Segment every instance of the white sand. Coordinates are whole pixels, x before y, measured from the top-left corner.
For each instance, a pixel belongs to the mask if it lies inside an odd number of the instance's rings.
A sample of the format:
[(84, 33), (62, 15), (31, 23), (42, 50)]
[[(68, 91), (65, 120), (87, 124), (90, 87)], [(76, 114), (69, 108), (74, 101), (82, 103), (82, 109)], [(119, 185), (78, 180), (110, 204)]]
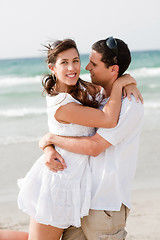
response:
[[(128, 235), (126, 240), (158, 240), (160, 235), (160, 189), (155, 190), (141, 190), (133, 191), (133, 195), (132, 199), (133, 199), (132, 209), (130, 213), (128, 218), (126, 230), (128, 231)], [(0, 229), (10, 229), (28, 231), (29, 219), (25, 214), (18, 210), (16, 202), (6, 202), (0, 205)]]
[(141, 190), (135, 191), (134, 190), (132, 200), (133, 204), (132, 205), (132, 209), (129, 215), (127, 223), (127, 228), (126, 228), (128, 232), (127, 240), (156, 240), (160, 239), (160, 189), (154, 189), (156, 190), (151, 189), (153, 190)]

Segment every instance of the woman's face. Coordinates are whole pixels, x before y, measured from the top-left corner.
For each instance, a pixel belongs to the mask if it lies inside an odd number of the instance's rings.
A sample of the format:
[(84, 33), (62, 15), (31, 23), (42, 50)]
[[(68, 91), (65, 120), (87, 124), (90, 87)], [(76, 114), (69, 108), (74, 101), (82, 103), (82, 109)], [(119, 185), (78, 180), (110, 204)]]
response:
[(56, 77), (56, 90), (60, 92), (60, 91), (64, 91), (66, 92), (70, 86), (75, 86), (79, 78), (80, 72), (80, 61), (78, 53), (76, 50), (77, 49), (71, 48), (73, 49), (69, 49), (58, 54), (57, 59), (55, 64), (51, 69), (51, 70)]

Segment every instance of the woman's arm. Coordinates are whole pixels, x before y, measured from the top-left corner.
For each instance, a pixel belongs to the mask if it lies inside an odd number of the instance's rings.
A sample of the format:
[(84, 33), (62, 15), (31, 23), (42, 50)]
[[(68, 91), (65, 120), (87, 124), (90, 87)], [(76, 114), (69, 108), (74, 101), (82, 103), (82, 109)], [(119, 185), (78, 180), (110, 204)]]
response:
[(55, 115), (56, 120), (62, 123), (72, 123), (91, 127), (112, 128), (116, 126), (118, 121), (119, 116), (121, 107), (121, 101), (122, 91), (123, 87), (129, 84), (136, 84), (136, 82), (132, 77), (128, 77), (124, 76), (118, 79), (117, 79), (113, 85), (111, 95), (109, 100), (104, 107), (102, 112), (101, 110), (85, 106), (75, 103), (69, 103), (60, 107), (56, 112)]

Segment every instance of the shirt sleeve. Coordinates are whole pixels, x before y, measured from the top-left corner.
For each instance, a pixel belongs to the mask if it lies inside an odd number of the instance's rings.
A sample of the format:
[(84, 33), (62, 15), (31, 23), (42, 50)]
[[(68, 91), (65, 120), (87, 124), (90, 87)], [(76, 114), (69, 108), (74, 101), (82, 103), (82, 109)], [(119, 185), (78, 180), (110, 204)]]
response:
[(132, 134), (133, 131), (138, 133), (138, 131), (141, 131), (143, 119), (144, 111), (143, 106), (141, 102), (137, 103), (134, 97), (133, 96), (131, 101), (129, 101), (126, 97), (122, 102), (122, 104), (121, 111), (118, 123), (116, 127), (114, 128), (99, 128), (97, 131), (98, 134), (113, 145), (116, 145), (125, 139), (128, 135)]

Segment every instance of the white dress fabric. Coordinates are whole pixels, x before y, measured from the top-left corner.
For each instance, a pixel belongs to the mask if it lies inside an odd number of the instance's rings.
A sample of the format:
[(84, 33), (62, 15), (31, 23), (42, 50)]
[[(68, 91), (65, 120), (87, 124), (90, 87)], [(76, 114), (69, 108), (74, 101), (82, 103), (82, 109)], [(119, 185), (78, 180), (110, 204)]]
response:
[[(91, 171), (89, 165), (88, 156), (72, 153), (57, 147), (55, 148), (65, 160), (67, 167), (65, 170), (55, 173), (49, 170), (44, 163), (44, 154), (39, 158), (24, 178), (18, 180), (18, 183), (20, 190), (18, 197), (18, 204), (19, 208), (40, 223), (60, 228), (68, 228), (70, 225), (80, 227), (81, 223), (80, 219), (84, 216), (88, 215), (91, 201)], [(47, 107), (49, 131), (55, 134), (65, 136), (90, 136), (95, 133), (95, 129), (90, 127), (81, 126), (76, 124), (62, 124), (55, 120), (54, 115), (57, 109), (61, 106), (70, 102), (80, 103), (69, 94), (65, 93), (59, 93), (58, 95), (51, 97), (47, 96)]]

